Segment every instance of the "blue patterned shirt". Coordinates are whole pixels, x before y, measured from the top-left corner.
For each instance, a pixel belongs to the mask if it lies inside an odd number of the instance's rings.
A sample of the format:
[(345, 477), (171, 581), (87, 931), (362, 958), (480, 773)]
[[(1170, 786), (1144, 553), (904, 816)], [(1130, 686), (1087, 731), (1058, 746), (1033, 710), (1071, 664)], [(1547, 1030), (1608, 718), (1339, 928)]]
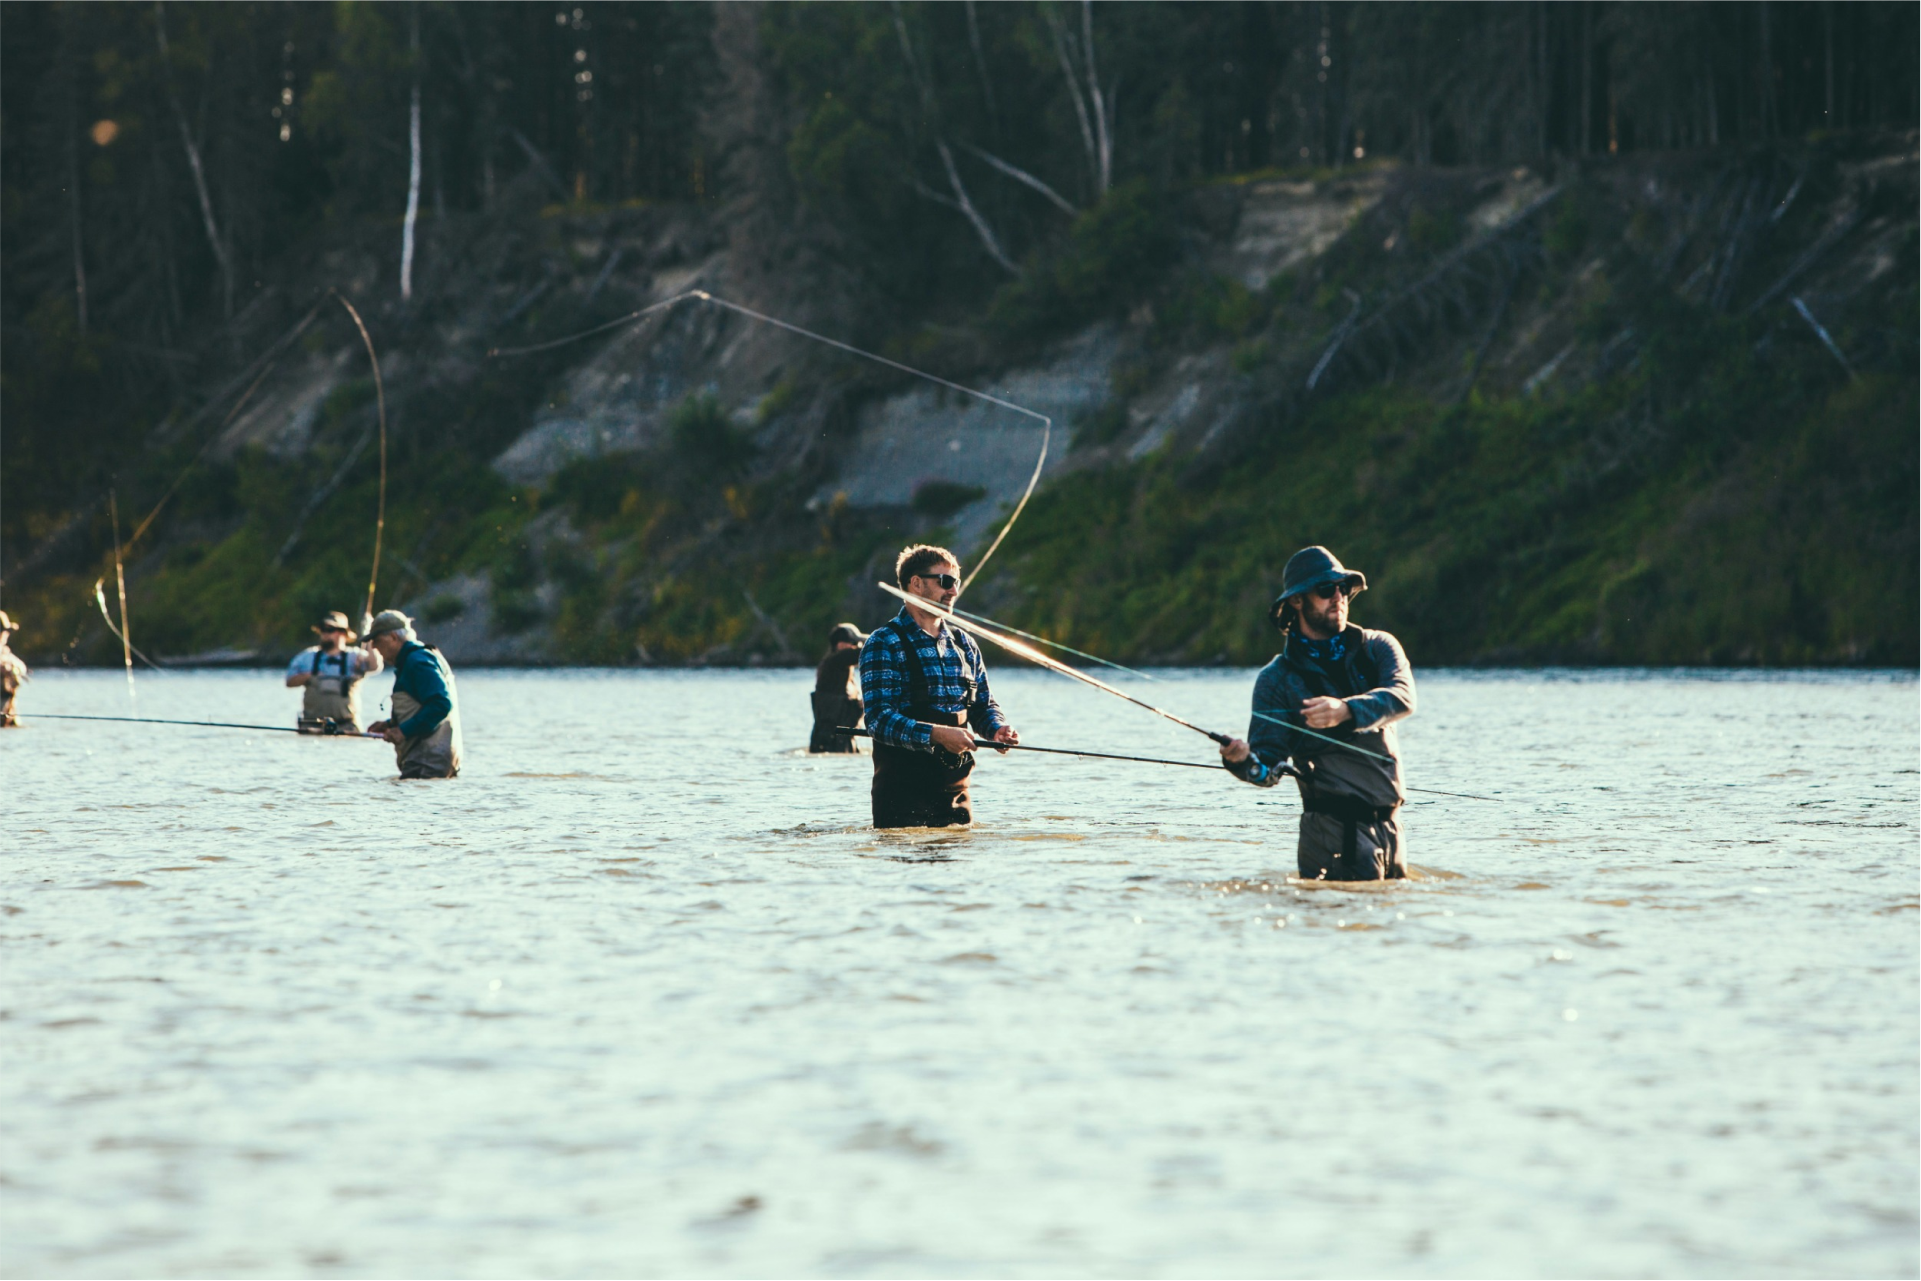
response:
[(977, 737), (989, 737), (1008, 722), (990, 694), (982, 653), (972, 638), (942, 622), (936, 635), (929, 635), (903, 607), (898, 615), (872, 632), (861, 650), (860, 677), (868, 729), (876, 743), (913, 750), (932, 751), (931, 726), (910, 716), (906, 709), (916, 690), (906, 646), (914, 646), (929, 681), (926, 695), (933, 711), (968, 712), (968, 722)]

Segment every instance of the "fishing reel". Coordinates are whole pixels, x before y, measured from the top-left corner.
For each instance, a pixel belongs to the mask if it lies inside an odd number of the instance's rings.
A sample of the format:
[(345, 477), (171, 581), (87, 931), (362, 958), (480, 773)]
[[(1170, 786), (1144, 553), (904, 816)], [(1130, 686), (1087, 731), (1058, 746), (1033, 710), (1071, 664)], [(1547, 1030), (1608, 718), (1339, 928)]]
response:
[(296, 731), (302, 735), (339, 736), (350, 734), (354, 732), (333, 718), (311, 717), (302, 716), (297, 721)]

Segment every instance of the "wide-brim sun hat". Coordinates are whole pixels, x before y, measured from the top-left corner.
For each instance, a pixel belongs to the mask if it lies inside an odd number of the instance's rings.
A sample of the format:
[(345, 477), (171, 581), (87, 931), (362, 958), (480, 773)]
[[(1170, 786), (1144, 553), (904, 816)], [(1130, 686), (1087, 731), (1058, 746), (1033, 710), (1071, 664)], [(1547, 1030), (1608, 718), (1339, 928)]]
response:
[(343, 612), (336, 610), (322, 615), (312, 626), (311, 630), (318, 632), (329, 629), (335, 629), (346, 633), (351, 641), (356, 638), (351, 624)]
[(1364, 573), (1346, 568), (1325, 546), (1313, 545), (1296, 551), (1284, 567), (1282, 587), (1270, 610), (1270, 617), (1279, 617), (1286, 599), (1328, 584), (1341, 583), (1351, 594), (1366, 590), (1367, 584)]

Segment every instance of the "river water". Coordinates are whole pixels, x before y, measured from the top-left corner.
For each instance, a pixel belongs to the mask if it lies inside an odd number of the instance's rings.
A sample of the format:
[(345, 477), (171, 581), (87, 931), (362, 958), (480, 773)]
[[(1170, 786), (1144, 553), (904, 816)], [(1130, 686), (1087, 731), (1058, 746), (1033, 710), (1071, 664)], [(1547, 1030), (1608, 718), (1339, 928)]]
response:
[[(1411, 858), (1427, 878), (1383, 894), (1289, 888), (1296, 800), (1198, 771), (1015, 754), (982, 763), (971, 832), (878, 834), (866, 828), (868, 760), (805, 757), (807, 672), (472, 671), (461, 677), (468, 764), (454, 783), (397, 783), (384, 745), (263, 733), (42, 720), (0, 738), (0, 1265), (9, 1276), (984, 1275), (1916, 1275), (1918, 1259), (1917, 686), (1912, 674), (1427, 672), (1403, 738), (1411, 783), (1497, 799), (1420, 798), (1407, 812)], [(41, 675), (23, 710), (290, 723), (294, 698), (267, 672), (143, 677), (134, 705), (119, 674)], [(1204, 740), (1052, 675), (1003, 671), (995, 689), (1028, 742), (1208, 760)], [(1250, 673), (1170, 672), (1144, 691), (1201, 723), (1242, 729)]]

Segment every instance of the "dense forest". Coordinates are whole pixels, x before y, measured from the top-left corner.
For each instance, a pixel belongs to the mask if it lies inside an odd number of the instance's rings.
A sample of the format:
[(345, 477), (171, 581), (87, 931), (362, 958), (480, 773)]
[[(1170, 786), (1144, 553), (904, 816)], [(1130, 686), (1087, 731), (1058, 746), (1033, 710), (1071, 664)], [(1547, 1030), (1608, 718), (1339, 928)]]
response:
[[(394, 526), (406, 600), (453, 601), (444, 583), (481, 574), (497, 632), (545, 627), (547, 660), (794, 658), (796, 636), (868, 601), (853, 589), (889, 539), (952, 529), (964, 493), (824, 522), (810, 502), (864, 410), (899, 387), (791, 356), (746, 400), (716, 374), (677, 403), (662, 454), (517, 481), (492, 465), (554, 399), (583, 350), (510, 365), (480, 359), (489, 343), (561, 336), (651, 300), (659, 273), (714, 259), (734, 291), (863, 344), (977, 381), (1035, 362), (1090, 325), (1123, 329), (1109, 392), (1074, 424), (1075, 466), (1051, 480), (986, 593), (1012, 615), (1138, 657), (1207, 661), (1258, 656), (1259, 630), (1192, 622), (1265, 592), (1263, 559), (1240, 554), (1261, 502), (1313, 472), (1337, 487), (1363, 464), (1369, 485), (1272, 537), (1327, 537), (1382, 559), (1412, 541), (1428, 559), (1378, 598), (1389, 619), (1448, 660), (1912, 661), (1914, 552), (1916, 6), (1860, 3), (1011, 3), (968, 4), (8, 4), (0, 18), (0, 603), (35, 617), (21, 647), (46, 659), (106, 655), (89, 588), (120, 544), (156, 653), (290, 645), (306, 610), (349, 601), (363, 568), (376, 465), (361, 425), (392, 408)], [(1266, 182), (1351, 200), (1339, 240), (1288, 272), (1244, 282), (1204, 266)], [(330, 386), (311, 445), (296, 459), (224, 435), (290, 368), (359, 341), (329, 288), (356, 302), (387, 365), (379, 389), (357, 368)], [(1241, 387), (1238, 429), (1173, 456), (1120, 450), (1125, 424), (1182, 359), (1216, 348)], [(1498, 373), (1501, 341), (1559, 307), (1588, 359), (1579, 385), (1549, 404)], [(1809, 623), (1806, 593), (1850, 546), (1899, 579), (1898, 616)], [(750, 594), (702, 585), (820, 528), (815, 560)], [(1526, 170), (1545, 204), (1494, 233), (1474, 221), (1490, 181)], [(1042, 591), (1083, 569), (1094, 539), (1133, 577), (1098, 604)], [(1777, 558), (1707, 592), (1660, 557)], [(1892, 262), (1810, 301), (1794, 291), (1848, 254)], [(1795, 455), (1853, 510), (1779, 487), (1778, 467)], [(1658, 555), (1644, 539), (1664, 503), (1696, 511)], [(1593, 616), (1598, 599), (1656, 623), (1632, 636)], [(667, 473), (716, 495), (704, 506), (647, 489)], [(1410, 299), (1443, 319), (1384, 343)], [(1714, 492), (1748, 507), (1704, 526), (1699, 503)], [(542, 505), (569, 533), (515, 540)], [(1593, 465), (1597, 451), (1638, 453), (1648, 471)], [(703, 532), (670, 557), (658, 541), (678, 523)], [(1488, 622), (1495, 599), (1525, 609), (1527, 625)], [(1581, 472), (1579, 503), (1540, 477)], [(1469, 594), (1468, 622), (1436, 611)]]

